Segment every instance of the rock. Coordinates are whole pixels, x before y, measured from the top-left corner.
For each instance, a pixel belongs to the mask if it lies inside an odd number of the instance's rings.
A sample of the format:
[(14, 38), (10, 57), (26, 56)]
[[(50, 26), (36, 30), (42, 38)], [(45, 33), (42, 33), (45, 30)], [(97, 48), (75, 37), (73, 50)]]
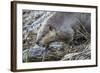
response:
[(32, 57), (37, 57), (42, 55), (45, 50), (45, 48), (41, 47), (36, 45), (36, 47), (35, 45), (32, 49), (31, 47), (29, 51), (29, 55), (30, 59)]
[(62, 48), (63, 46), (62, 47), (62, 42), (54, 42), (50, 44), (49, 47), (52, 48)]
[(46, 49), (37, 45), (36, 44), (33, 48), (27, 49), (23, 51), (23, 60), (24, 62), (29, 61), (32, 59), (37, 59), (35, 58), (41, 57), (42, 59), (42, 55), (45, 50)]

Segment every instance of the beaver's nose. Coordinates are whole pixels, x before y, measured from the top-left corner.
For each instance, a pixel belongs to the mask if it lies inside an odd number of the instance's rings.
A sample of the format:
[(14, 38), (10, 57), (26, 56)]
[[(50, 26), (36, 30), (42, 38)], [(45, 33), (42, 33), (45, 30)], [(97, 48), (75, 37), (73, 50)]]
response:
[(38, 41), (36, 41), (36, 44), (40, 46), (41, 46), (40, 42)]
[(40, 46), (45, 47), (45, 45), (38, 41), (35, 43)]
[(39, 45), (39, 41), (36, 41), (36, 44)]

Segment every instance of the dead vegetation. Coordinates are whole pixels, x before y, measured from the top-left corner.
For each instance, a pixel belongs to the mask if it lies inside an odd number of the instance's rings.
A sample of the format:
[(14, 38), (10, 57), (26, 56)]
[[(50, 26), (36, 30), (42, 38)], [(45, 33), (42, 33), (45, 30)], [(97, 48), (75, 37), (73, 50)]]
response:
[[(70, 43), (69, 44), (63, 43), (62, 42), (61, 47), (51, 47), (47, 49), (45, 54), (44, 61), (43, 58), (43, 53), (45, 50), (40, 47), (38, 47), (34, 48), (36, 40), (36, 35), (37, 37), (36, 31), (39, 29), (38, 26), (39, 28), (38, 24), (39, 25), (43, 22), (45, 18), (43, 18), (43, 15), (47, 16), (45, 15), (47, 14), (50, 15), (50, 13), (48, 14), (48, 12), (44, 11), (37, 11), (27, 10), (23, 10), (23, 62), (34, 62), (49, 61), (57, 61), (61, 60), (65, 61), (70, 60), (82, 60), (91, 59), (91, 52), (90, 45), (91, 47), (90, 43), (91, 45), (90, 40), (90, 36), (88, 35), (91, 35), (87, 33), (86, 30), (84, 31), (77, 31), (77, 33), (74, 37), (74, 40)], [(83, 26), (82, 25), (82, 29), (85, 29)], [(41, 18), (42, 16), (42, 20), (40, 20)], [(37, 27), (35, 28), (32, 27)], [(57, 45), (59, 45), (58, 43)], [(34, 23), (35, 22), (37, 23)]]

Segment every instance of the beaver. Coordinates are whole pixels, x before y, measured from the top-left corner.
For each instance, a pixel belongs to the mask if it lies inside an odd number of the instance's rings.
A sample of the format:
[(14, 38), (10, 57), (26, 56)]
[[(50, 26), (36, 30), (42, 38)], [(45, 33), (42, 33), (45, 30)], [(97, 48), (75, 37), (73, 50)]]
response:
[[(91, 31), (91, 14), (89, 13), (71, 12), (57, 12), (54, 14), (46, 20), (45, 21), (41, 26), (39, 30), (38, 31), (37, 36), (36, 43), (41, 46), (49, 46), (49, 45), (51, 42), (60, 41), (67, 43), (70, 43), (73, 39), (77, 31), (82, 31), (80, 32), (84, 33), (88, 32), (90, 35)], [(85, 32), (82, 32), (83, 31)]]

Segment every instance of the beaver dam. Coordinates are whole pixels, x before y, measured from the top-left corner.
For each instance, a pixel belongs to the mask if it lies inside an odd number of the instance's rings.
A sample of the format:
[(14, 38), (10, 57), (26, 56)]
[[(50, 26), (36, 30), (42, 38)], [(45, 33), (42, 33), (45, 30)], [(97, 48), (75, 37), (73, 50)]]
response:
[(76, 60), (84, 60), (91, 59), (91, 40), (90, 36), (91, 34), (86, 30), (84, 26), (81, 27), (85, 29), (83, 30), (86, 32), (82, 32), (78, 30), (77, 33), (75, 30), (75, 33), (73, 37), (73, 40), (72, 41), (68, 43), (61, 41), (56, 41), (49, 43), (49, 47), (47, 48), (43, 46), (36, 44), (37, 40), (37, 35), (39, 30), (44, 22), (56, 13), (57, 12), (41, 11), (27, 10), (23, 10), (23, 37), (23, 62), (34, 62), (51, 61), (59, 61), (63, 60), (61, 61)]

